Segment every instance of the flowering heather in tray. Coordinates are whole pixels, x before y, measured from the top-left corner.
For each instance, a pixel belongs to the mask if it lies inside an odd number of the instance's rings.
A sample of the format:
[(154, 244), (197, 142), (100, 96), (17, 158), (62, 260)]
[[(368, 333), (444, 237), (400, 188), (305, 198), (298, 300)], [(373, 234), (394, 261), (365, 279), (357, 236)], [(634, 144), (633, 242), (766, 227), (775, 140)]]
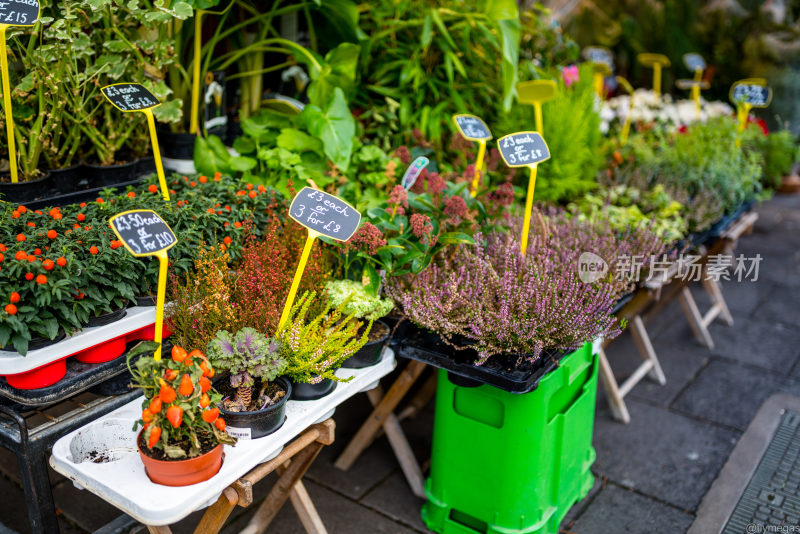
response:
[(619, 333), (619, 323), (609, 313), (620, 296), (632, 288), (632, 280), (614, 278), (614, 272), (592, 284), (582, 282), (579, 277), (578, 260), (584, 251), (594, 252), (612, 265), (617, 258), (635, 251), (639, 254), (660, 254), (664, 247), (656, 237), (645, 232), (618, 233), (600, 224), (587, 224), (568, 218), (561, 212), (553, 212), (547, 217), (534, 210), (527, 257), (520, 254), (518, 221), (511, 219), (512, 232), (476, 235), (474, 246), (462, 246), (452, 255), (448, 255), (422, 273), (387, 279), (386, 292), (412, 321), (443, 336), (449, 343), (458, 335), (474, 341), (482, 364), (492, 354), (509, 353), (525, 354), (528, 359), (535, 360), (544, 349), (574, 350), (600, 336), (613, 337)]

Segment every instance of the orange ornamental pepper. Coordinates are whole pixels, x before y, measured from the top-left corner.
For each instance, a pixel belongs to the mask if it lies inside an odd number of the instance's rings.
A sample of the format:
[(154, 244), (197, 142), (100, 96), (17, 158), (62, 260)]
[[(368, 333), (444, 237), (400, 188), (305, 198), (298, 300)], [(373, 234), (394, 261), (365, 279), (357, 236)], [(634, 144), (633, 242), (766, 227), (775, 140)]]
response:
[(174, 401), (177, 396), (175, 390), (171, 387), (165, 383), (161, 386), (159, 394), (160, 399), (163, 403), (168, 404)]
[(173, 428), (177, 428), (181, 426), (182, 421), (183, 409), (178, 406), (170, 406), (166, 412), (166, 416)]
[(194, 391), (194, 385), (191, 378), (188, 374), (184, 374), (181, 380), (178, 392), (180, 395), (187, 397), (191, 396)]
[(161, 428), (156, 426), (150, 430), (150, 437), (148, 441), (148, 448), (152, 449), (160, 438), (162, 432)]

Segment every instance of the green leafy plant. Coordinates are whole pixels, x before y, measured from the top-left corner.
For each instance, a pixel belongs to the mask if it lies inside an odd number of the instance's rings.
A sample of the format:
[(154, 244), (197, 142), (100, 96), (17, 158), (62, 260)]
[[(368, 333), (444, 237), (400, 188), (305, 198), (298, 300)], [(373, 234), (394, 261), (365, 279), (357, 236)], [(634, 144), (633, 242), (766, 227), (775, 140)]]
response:
[[(200, 351), (186, 352), (182, 347), (173, 346), (171, 358), (164, 355), (158, 362), (151, 356), (159, 344), (145, 341), (129, 352), (127, 362), (135, 387), (141, 389), (144, 396), (142, 404), (142, 417), (133, 424), (134, 432), (141, 426), (143, 430), (139, 445), (142, 451), (148, 451), (154, 458), (159, 453), (168, 459), (176, 460), (196, 457), (211, 450), (219, 444), (235, 445), (236, 439), (225, 433), (225, 421), (219, 417), (218, 405), (221, 396), (212, 389), (209, 377), (213, 375), (213, 370)], [(131, 367), (131, 359), (140, 356), (135, 365)]]
[(324, 379), (341, 380), (333, 373), (341, 364), (366, 344), (373, 321), (369, 322), (359, 338), (358, 334), (362, 328), (362, 324), (354, 318), (353, 314), (343, 317), (342, 306), (332, 310), (328, 303), (322, 311), (314, 317), (309, 317), (309, 310), (316, 299), (316, 292), (305, 292), (293, 305), (288, 319), (276, 336), (282, 343), (282, 353), (287, 362), (286, 375), (299, 382), (316, 384)]
[(756, 152), (761, 155), (763, 164), (762, 182), (764, 186), (774, 188), (779, 186), (782, 178), (790, 173), (794, 164), (800, 161), (800, 148), (794, 135), (788, 129), (764, 134), (758, 126), (753, 125), (747, 128), (743, 136), (742, 143), (745, 150)]
[(262, 392), (269, 383), (282, 374), (287, 367), (287, 363), (281, 354), (281, 344), (277, 340), (271, 339), (251, 328), (244, 328), (233, 334), (225, 330), (218, 331), (207, 347), (207, 353), (211, 361), (217, 368), (230, 371), (230, 386), (236, 389), (236, 398), (231, 402), (226, 404), (225, 408), (232, 411), (250, 411), (260, 408), (257, 401), (262, 395), (252, 396), (252, 389), (257, 378), (263, 383)]
[(351, 280), (333, 280), (326, 283), (325, 287), (331, 306), (342, 309), (342, 314), (351, 315), (359, 319), (377, 320), (389, 314), (395, 306), (391, 300), (370, 294), (361, 283)]

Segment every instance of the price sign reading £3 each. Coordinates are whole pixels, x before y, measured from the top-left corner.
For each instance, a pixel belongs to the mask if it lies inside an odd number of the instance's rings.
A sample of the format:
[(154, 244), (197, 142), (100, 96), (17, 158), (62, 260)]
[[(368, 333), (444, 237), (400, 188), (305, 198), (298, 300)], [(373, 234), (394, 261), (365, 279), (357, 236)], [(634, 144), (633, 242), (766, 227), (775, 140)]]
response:
[(346, 202), (332, 195), (310, 187), (304, 187), (295, 197), (290, 207), (289, 214), (291, 218), (312, 232), (340, 241), (346, 241), (354, 234), (360, 223), (361, 215), (358, 211)]
[(113, 216), (109, 221), (112, 229), (127, 250), (135, 257), (154, 256), (159, 259), (159, 272), (156, 303), (156, 316), (154, 340), (160, 344), (154, 355), (157, 361), (161, 359), (161, 345), (163, 329), (163, 320), (168, 261), (167, 251), (177, 243), (177, 238), (171, 229), (155, 211), (142, 209), (126, 211)]
[(498, 141), (498, 145), (502, 157), (507, 166), (512, 167), (521, 167), (537, 164), (550, 158), (550, 154), (547, 145), (541, 135), (537, 132), (519, 132), (502, 137)]

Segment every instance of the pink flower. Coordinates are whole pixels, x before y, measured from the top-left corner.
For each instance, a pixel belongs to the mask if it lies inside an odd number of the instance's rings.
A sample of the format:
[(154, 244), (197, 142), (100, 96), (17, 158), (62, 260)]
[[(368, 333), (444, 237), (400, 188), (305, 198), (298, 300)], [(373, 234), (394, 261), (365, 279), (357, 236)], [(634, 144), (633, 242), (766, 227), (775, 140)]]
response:
[(404, 187), (400, 185), (396, 185), (391, 192), (388, 200), (389, 204), (393, 204), (399, 206), (408, 207), (407, 192)]
[(501, 206), (508, 206), (512, 204), (514, 200), (514, 190), (513, 185), (509, 182), (505, 182), (499, 186), (496, 190), (490, 193), (489, 197), (491, 201)]
[(459, 196), (452, 196), (447, 199), (444, 210), (444, 214), (448, 216), (456, 222), (459, 218), (463, 218), (466, 214), (468, 209), (465, 200)]
[(404, 145), (397, 148), (394, 153), (395, 157), (399, 158), (404, 165), (409, 165), (411, 161), (411, 155), (407, 147)]
[(579, 72), (577, 66), (573, 64), (574, 65), (564, 66), (562, 69), (562, 74), (565, 85), (569, 87), (573, 84), (579, 81)]
[(355, 233), (348, 242), (348, 244), (370, 255), (374, 255), (380, 247), (384, 246), (387, 242), (380, 230), (370, 222), (365, 222)]
[(442, 193), (446, 189), (447, 185), (445, 180), (440, 176), (438, 172), (434, 172), (429, 174), (428, 179), (428, 192), (433, 195), (437, 195)]
[(417, 213), (413, 213), (410, 218), (410, 223), (413, 233), (416, 237), (420, 238), (430, 233), (434, 229), (430, 223), (430, 218), (431, 217)]

